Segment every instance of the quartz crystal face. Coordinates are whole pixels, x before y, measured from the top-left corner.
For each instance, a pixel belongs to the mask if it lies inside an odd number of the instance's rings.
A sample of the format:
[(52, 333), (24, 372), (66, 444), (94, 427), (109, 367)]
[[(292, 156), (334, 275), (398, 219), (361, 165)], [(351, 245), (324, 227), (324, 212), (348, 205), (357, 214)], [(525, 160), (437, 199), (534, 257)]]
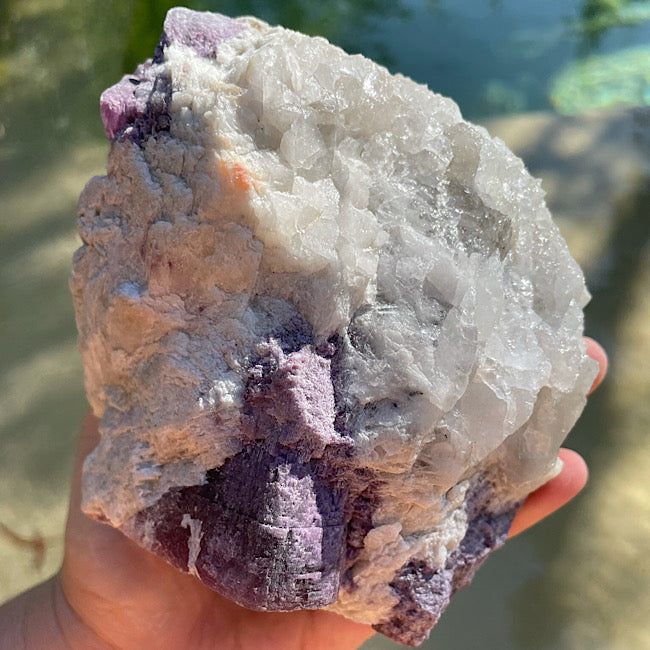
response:
[(466, 584), (488, 553), (502, 543), (521, 499), (556, 473), (557, 450), (581, 411), (595, 371), (582, 343), (583, 307), (588, 299), (583, 277), (546, 209), (540, 185), (501, 141), (465, 121), (451, 101), (360, 56), (350, 56), (328, 43), (250, 18), (235, 19), (178, 8), (169, 11), (155, 56), (101, 95), (101, 112), (111, 149), (106, 176), (92, 178), (81, 195), (79, 229), (84, 244), (75, 254), (72, 281), (88, 397), (100, 424), (101, 440), (84, 465), (83, 510), (248, 609), (284, 611), (324, 607), (367, 624), (399, 642), (415, 645), (423, 641), (455, 591)]

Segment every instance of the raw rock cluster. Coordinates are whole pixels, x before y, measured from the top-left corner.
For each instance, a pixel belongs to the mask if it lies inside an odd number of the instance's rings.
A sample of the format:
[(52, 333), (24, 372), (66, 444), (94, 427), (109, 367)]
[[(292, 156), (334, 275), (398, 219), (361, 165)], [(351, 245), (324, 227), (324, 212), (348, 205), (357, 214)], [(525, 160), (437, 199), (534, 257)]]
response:
[(83, 509), (239, 604), (255, 609), (329, 608), (409, 645), (422, 642), (457, 588), (467, 584), (486, 555), (503, 542), (516, 509), (526, 495), (555, 474), (558, 447), (580, 413), (595, 372), (582, 343), (583, 307), (589, 298), (582, 275), (548, 213), (540, 186), (502, 142), (463, 120), (455, 103), (360, 56), (350, 56), (328, 43), (250, 18), (235, 19), (177, 8), (169, 11), (156, 55), (102, 95), (101, 112), (111, 145), (107, 175), (90, 180), (80, 199), (79, 230), (84, 243), (75, 255), (72, 282), (89, 401), (101, 422), (101, 441), (85, 463)]

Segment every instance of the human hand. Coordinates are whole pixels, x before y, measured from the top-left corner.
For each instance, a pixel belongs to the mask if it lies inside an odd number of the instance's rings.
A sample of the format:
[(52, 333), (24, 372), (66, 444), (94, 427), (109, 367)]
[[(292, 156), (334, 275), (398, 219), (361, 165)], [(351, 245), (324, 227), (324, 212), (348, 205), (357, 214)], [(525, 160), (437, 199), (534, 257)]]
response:
[[(174, 650), (179, 649), (198, 650), (203, 648), (285, 650), (342, 650), (356, 648), (374, 633), (371, 628), (322, 610), (306, 610), (287, 613), (258, 612), (246, 610), (208, 589), (193, 577), (178, 571), (159, 558), (143, 550), (115, 529), (87, 518), (80, 510), (82, 461), (98, 442), (97, 419), (88, 415), (83, 424), (74, 476), (63, 566), (58, 576), (0, 609), (0, 647), (4, 638), (15, 639), (27, 648), (81, 648), (85, 650), (105, 648)], [(513, 522), (510, 535), (517, 534), (559, 508), (582, 489), (587, 479), (586, 465), (577, 453), (562, 449), (563, 469), (557, 477), (530, 495)], [(602, 381), (607, 365), (606, 355), (598, 344), (587, 338), (587, 353), (599, 362), (600, 371), (592, 390)], [(3, 636), (3, 626), (16, 616), (24, 620), (14, 636)]]

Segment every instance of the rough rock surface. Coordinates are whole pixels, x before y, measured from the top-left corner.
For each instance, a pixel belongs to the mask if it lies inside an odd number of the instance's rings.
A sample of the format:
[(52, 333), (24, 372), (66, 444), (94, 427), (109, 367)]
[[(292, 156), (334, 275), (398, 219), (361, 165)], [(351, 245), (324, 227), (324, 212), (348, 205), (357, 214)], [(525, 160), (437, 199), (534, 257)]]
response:
[(595, 371), (582, 342), (582, 309), (588, 298), (581, 272), (552, 222), (539, 185), (501, 142), (463, 120), (455, 103), (360, 56), (350, 56), (326, 42), (256, 21), (176, 9), (169, 11), (155, 56), (102, 95), (101, 112), (112, 146), (106, 176), (92, 178), (81, 196), (79, 228), (84, 244), (76, 253), (72, 279), (88, 397), (101, 422), (101, 441), (84, 466), (83, 509), (247, 608), (275, 610), (328, 607), (406, 644), (421, 643), (456, 589), (468, 583), (485, 556), (502, 542), (522, 497), (554, 475), (558, 448), (581, 411)]

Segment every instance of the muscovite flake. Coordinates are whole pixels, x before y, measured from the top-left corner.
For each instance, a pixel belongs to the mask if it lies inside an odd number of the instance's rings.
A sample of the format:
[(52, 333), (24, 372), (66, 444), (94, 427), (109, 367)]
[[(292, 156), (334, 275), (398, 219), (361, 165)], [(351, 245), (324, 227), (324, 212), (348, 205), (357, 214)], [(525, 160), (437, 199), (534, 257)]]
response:
[(81, 196), (79, 230), (84, 243), (75, 255), (72, 281), (89, 401), (100, 420), (101, 441), (85, 463), (83, 509), (236, 602), (253, 609), (280, 610), (327, 607), (407, 644), (421, 643), (456, 589), (468, 583), (484, 556), (502, 543), (523, 497), (555, 474), (558, 447), (580, 413), (595, 371), (582, 342), (582, 309), (588, 298), (582, 275), (547, 212), (540, 186), (501, 142), (463, 120), (455, 103), (360, 56), (350, 56), (327, 42), (247, 18), (235, 19), (177, 8), (169, 11), (156, 55), (102, 95), (101, 111), (111, 148), (107, 175), (91, 179)]

